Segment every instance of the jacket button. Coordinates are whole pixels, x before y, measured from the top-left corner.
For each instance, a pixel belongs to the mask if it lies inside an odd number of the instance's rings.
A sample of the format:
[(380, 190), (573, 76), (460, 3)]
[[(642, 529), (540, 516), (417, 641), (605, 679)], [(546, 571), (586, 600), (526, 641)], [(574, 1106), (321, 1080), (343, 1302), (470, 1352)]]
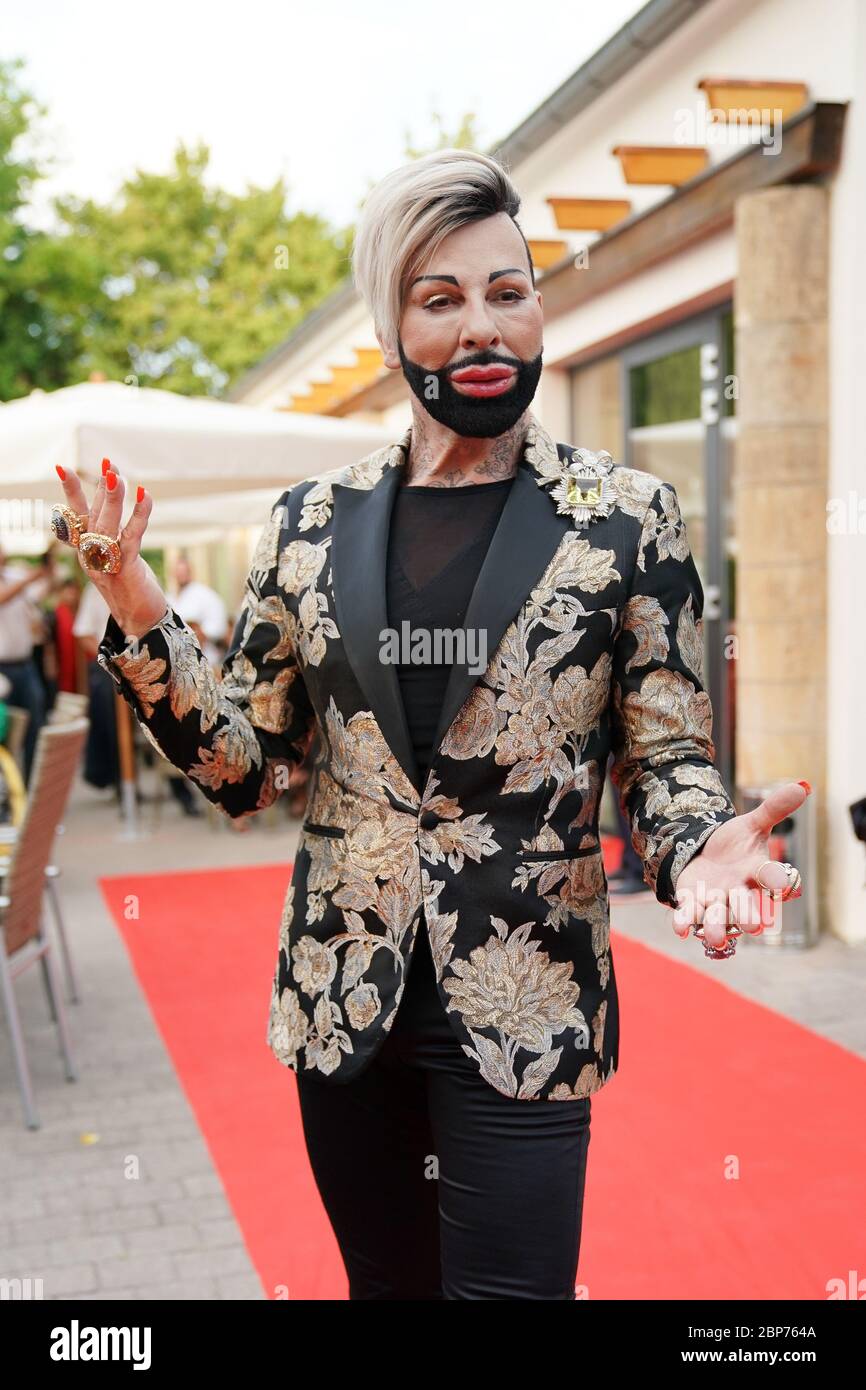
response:
[(431, 810), (426, 810), (421, 814), (419, 822), (421, 828), (429, 830), (434, 828), (440, 823), (440, 818), (438, 814)]

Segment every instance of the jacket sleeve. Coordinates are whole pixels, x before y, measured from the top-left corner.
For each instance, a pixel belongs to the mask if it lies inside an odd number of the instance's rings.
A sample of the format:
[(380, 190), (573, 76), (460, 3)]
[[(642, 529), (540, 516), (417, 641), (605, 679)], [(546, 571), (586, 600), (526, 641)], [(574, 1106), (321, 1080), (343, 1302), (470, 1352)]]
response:
[(170, 604), (162, 618), (144, 636), (127, 638), (113, 616), (109, 618), (96, 656), (130, 706), (146, 737), (161, 755), (196, 782), (207, 797), (234, 818), (268, 807), (287, 786), (291, 767), (304, 759), (316, 721), (297, 658), (295, 623), (278, 580), (280, 539), (287, 521), (290, 489), (279, 497), (261, 534), (247, 579), (242, 606), (219, 675), (212, 669), (191, 629)]
[(644, 517), (632, 586), (624, 608), (613, 651), (612, 740), (614, 759), (611, 774), (632, 832), (632, 843), (644, 866), (644, 878), (660, 902), (676, 907), (676, 885), (680, 872), (718, 827), (738, 813), (714, 765), (711, 703), (703, 682), (703, 589), (689, 545), (674, 486), (663, 482), (654, 492)]

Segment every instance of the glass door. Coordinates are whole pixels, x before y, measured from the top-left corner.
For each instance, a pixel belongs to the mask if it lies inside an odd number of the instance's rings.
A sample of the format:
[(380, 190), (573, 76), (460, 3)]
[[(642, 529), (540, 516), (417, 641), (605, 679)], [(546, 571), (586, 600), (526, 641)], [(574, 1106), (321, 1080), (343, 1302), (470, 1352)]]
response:
[(731, 313), (714, 313), (690, 321), (625, 349), (620, 356), (623, 439), (622, 459), (628, 466), (655, 474), (675, 487), (704, 594), (704, 666), (707, 689), (712, 703), (716, 765), (730, 793), (734, 784), (734, 643), (730, 643), (733, 616), (734, 564), (727, 442), (734, 432)]

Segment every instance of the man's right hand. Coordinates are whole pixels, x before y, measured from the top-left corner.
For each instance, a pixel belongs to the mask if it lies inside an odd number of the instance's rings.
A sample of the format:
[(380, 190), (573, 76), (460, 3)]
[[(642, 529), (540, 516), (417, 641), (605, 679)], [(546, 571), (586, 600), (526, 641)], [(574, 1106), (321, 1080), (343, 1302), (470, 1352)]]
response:
[(139, 487), (136, 501), (126, 525), (120, 529), (125, 492), (124, 479), (103, 459), (103, 473), (89, 505), (80, 480), (73, 469), (58, 467), (67, 506), (76, 513), (88, 516), (87, 529), (118, 539), (121, 553), (121, 568), (117, 574), (111, 575), (88, 569), (79, 561), (88, 577), (104, 598), (113, 616), (126, 636), (141, 637), (162, 618), (169, 603), (151, 568), (140, 554), (141, 542), (153, 507), (153, 498), (144, 488)]

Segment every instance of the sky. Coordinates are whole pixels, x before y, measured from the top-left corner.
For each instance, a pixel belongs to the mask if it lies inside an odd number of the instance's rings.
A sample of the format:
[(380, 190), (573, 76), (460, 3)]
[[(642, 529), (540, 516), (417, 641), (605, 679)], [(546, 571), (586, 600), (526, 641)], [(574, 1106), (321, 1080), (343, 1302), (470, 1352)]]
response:
[[(319, 213), (337, 226), (353, 220), (370, 183), (404, 161), (404, 143), (426, 148), (438, 139), (432, 111), (440, 112), (446, 130), (456, 130), (465, 111), (475, 112), (479, 150), (503, 139), (642, 6), (637, 0), (546, 0), (542, 7), (505, 0), (440, 0), (435, 6), (411, 0), (331, 0), (300, 4), (290, 0), (246, 0), (242, 3), (152, 0), (138, 8), (92, 0), (0, 0), (0, 58), (26, 60), (18, 79), (48, 110), (41, 128), (40, 150), (55, 157), (52, 175), (37, 185), (26, 219), (32, 226), (51, 227), (51, 196), (65, 192), (106, 202), (136, 169), (167, 172), (178, 141), (208, 143), (212, 153), (207, 180), (239, 194), (249, 185), (268, 186), (282, 174), (288, 186), (287, 210)], [(543, 16), (546, 38), (536, 45), (532, 23), (533, 14)]]

